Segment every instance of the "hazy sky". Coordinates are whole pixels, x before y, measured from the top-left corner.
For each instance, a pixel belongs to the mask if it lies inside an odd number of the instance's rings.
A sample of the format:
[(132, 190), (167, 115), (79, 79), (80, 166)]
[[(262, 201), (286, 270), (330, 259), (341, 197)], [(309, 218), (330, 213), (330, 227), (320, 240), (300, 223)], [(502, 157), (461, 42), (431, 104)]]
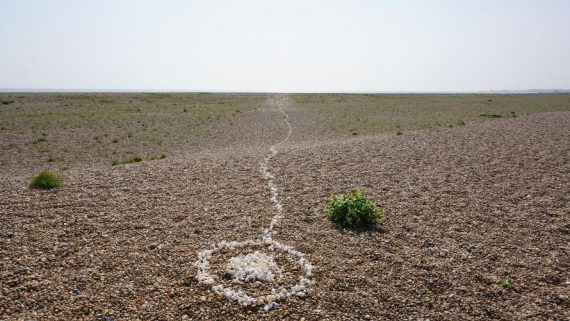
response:
[(111, 1), (0, 0), (0, 88), (18, 88), (120, 90), (285, 91), (473, 91), (495, 89), (570, 88), (570, 1), (535, 0), (409, 1), (323, 1), (312, 0), (168, 1), (115, 0)]

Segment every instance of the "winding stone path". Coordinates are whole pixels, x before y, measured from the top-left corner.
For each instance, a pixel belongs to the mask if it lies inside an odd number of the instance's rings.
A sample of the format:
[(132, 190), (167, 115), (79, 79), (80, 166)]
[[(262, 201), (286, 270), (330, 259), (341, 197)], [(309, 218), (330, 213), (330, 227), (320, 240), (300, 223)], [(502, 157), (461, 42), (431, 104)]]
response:
[[(243, 306), (260, 306), (262, 310), (267, 311), (278, 306), (278, 302), (292, 296), (305, 297), (305, 287), (313, 282), (312, 278), (315, 267), (305, 258), (303, 253), (296, 250), (292, 247), (281, 243), (272, 238), (276, 233), (276, 228), (283, 217), (284, 213), (283, 207), (279, 198), (278, 189), (274, 181), (274, 177), (269, 168), (269, 164), (272, 158), (278, 154), (277, 147), (287, 142), (292, 134), (292, 128), (287, 114), (282, 107), (287, 98), (283, 96), (273, 96), (267, 102), (283, 115), (283, 119), (289, 131), (283, 140), (269, 147), (269, 153), (261, 163), (259, 169), (262, 176), (266, 181), (271, 194), (270, 200), (273, 204), (276, 212), (269, 225), (258, 239), (242, 241), (223, 241), (212, 245), (207, 249), (198, 252), (198, 259), (195, 263), (197, 270), (196, 278), (199, 282), (211, 286), (212, 291), (223, 296), (231, 302), (235, 302)], [(274, 279), (283, 273), (282, 269), (278, 267), (273, 258), (272, 252), (279, 251), (284, 253), (303, 269), (304, 275), (296, 284), (289, 286), (273, 287), (270, 294), (255, 296), (241, 289), (235, 289), (229, 286), (225, 286), (218, 281), (219, 277), (210, 273), (210, 264), (212, 257), (218, 252), (225, 249), (229, 250), (242, 249), (249, 254), (245, 255), (240, 254), (231, 258), (225, 272), (238, 282), (274, 282)], [(255, 246), (263, 246), (267, 252), (252, 252), (246, 249)]]

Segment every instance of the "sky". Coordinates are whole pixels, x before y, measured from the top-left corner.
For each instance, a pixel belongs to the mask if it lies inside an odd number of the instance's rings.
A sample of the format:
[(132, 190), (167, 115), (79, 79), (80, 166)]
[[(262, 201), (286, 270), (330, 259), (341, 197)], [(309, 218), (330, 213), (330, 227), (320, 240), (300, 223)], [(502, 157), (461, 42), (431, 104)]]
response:
[(570, 1), (540, 0), (387, 1), (359, 0), (345, 1), (327, 0), (243, 0), (237, 1), (207, 0), (201, 1), (177, 0), (81, 0), (0, 0), (0, 88), (6, 89), (146, 91), (349, 92), (438, 92), (570, 88)]

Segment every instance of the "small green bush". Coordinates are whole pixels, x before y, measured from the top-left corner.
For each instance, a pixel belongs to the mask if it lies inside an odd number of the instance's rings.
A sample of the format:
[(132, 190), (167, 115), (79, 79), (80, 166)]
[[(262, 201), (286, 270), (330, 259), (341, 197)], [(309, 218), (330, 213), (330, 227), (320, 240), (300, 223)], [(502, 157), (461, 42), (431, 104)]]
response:
[(326, 209), (328, 217), (343, 228), (358, 227), (369, 227), (376, 224), (383, 216), (383, 212), (381, 208), (377, 206), (368, 198), (364, 194), (363, 190), (355, 189), (351, 193), (338, 195), (333, 194), (330, 203), (326, 205)]
[(50, 189), (63, 187), (63, 184), (61, 180), (54, 174), (48, 171), (43, 171), (36, 177), (35, 177), (29, 187), (32, 188), (41, 189), (45, 189), (49, 190)]

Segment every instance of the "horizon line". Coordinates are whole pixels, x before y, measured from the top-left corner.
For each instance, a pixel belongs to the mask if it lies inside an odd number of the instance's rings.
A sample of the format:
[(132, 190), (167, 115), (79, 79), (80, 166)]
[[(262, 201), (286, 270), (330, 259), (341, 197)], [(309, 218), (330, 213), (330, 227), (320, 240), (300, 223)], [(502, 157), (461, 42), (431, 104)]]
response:
[(205, 90), (183, 89), (91, 89), (57, 88), (0, 88), (0, 93), (227, 93), (260, 94), (503, 94), (557, 93), (570, 93), (570, 89), (561, 89), (557, 88), (551, 89), (515, 89), (466, 91), (373, 91), (369, 91), (365, 90), (361, 91), (352, 90), (324, 91), (264, 91), (228, 90)]

